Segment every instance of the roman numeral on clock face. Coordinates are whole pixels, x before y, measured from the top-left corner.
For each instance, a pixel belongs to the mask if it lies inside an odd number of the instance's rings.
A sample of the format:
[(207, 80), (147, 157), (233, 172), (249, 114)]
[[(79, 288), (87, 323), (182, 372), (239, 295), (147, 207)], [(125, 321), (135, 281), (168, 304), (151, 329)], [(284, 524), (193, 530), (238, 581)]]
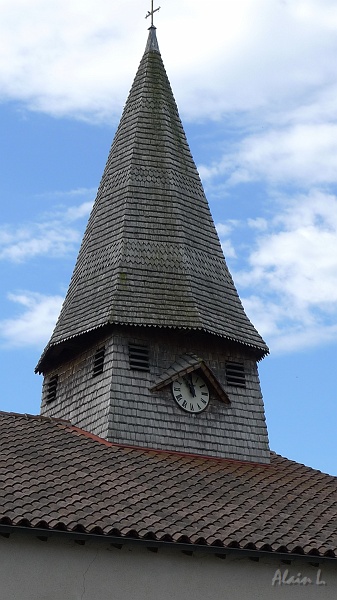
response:
[(195, 414), (202, 413), (207, 408), (209, 401), (209, 391), (204, 380), (196, 374), (192, 372), (184, 375), (172, 383), (172, 392), (174, 398), (180, 407), (187, 412)]

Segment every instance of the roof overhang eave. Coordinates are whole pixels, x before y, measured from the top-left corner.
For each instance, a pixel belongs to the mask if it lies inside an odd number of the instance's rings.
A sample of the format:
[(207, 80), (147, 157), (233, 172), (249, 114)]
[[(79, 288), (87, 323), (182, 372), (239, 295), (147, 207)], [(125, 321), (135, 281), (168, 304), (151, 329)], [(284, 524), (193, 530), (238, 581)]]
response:
[(306, 562), (315, 565), (322, 563), (327, 563), (336, 564), (337, 557), (322, 555), (260, 550), (248, 548), (232, 547), (216, 545), (186, 543), (177, 541), (156, 540), (149, 538), (142, 538), (70, 531), (65, 531), (57, 529), (50, 529), (0, 524), (0, 535), (7, 537), (14, 534), (28, 535), (46, 541), (50, 538), (61, 538), (75, 541), (79, 543), (94, 542), (108, 544), (118, 547), (126, 545), (143, 547), (150, 550), (171, 549), (188, 554), (200, 552), (212, 554), (220, 558), (226, 558), (226, 556), (235, 556), (246, 557), (255, 560), (266, 558), (289, 563), (296, 561)]
[(259, 361), (266, 357), (269, 353), (269, 349), (267, 345), (261, 346), (242, 341), (234, 338), (230, 336), (215, 332), (203, 327), (191, 327), (185, 326), (178, 327), (174, 325), (165, 325), (143, 324), (127, 322), (114, 322), (110, 321), (99, 325), (99, 326), (88, 329), (75, 335), (69, 336), (55, 343), (49, 343), (44, 350), (38, 363), (35, 369), (35, 373), (43, 373), (45, 364), (46, 364), (50, 352), (64, 344), (80, 337), (102, 329), (106, 327), (117, 326), (137, 327), (142, 328), (164, 329), (182, 331), (186, 331), (203, 333), (207, 333), (215, 337), (224, 339), (231, 343), (237, 344), (246, 348), (255, 353), (258, 361)]

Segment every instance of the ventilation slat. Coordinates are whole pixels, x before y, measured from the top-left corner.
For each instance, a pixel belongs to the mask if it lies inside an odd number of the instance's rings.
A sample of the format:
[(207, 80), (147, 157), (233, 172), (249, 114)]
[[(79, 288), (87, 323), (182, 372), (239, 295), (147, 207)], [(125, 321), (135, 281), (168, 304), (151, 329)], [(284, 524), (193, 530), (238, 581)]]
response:
[(226, 376), (227, 384), (230, 386), (245, 388), (246, 386), (245, 370), (243, 362), (226, 362)]
[(103, 372), (104, 367), (105, 351), (105, 347), (102, 347), (97, 350), (95, 354), (93, 368), (93, 377), (95, 377)]
[(46, 398), (46, 402), (48, 403), (52, 402), (56, 399), (58, 383), (58, 375), (53, 375), (50, 379), (48, 383)]
[(143, 346), (135, 344), (129, 344), (129, 361), (130, 369), (140, 371), (149, 371), (149, 351), (147, 346)]

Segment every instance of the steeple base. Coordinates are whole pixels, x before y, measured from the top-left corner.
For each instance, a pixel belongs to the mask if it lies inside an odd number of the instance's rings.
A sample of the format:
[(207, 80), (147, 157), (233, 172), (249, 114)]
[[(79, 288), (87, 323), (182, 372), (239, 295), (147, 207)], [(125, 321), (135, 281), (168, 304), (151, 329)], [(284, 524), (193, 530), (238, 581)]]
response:
[[(75, 425), (112, 442), (128, 445), (264, 463), (271, 459), (256, 360), (246, 351), (214, 336), (153, 328), (114, 327), (100, 339), (70, 361), (62, 363), (57, 370), (46, 374), (45, 378), (41, 411), (42, 415), (68, 419)], [(181, 356), (191, 352), (199, 357), (214, 376), (230, 401), (226, 404), (217, 392), (217, 388), (206, 383), (209, 389), (209, 402), (206, 409), (196, 414), (184, 410), (174, 399), (172, 379), (166, 386), (151, 392), (155, 385)], [(50, 383), (57, 373), (56, 396), (50, 400)], [(201, 380), (205, 379), (204, 373), (200, 373)]]

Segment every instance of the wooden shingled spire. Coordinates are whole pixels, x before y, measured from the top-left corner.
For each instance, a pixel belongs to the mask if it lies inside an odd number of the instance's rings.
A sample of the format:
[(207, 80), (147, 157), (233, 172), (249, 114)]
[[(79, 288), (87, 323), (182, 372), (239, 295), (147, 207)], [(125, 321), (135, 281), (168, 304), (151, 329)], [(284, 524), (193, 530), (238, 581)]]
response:
[(155, 28), (151, 25), (147, 45), (123, 112), (111, 149), (64, 304), (50, 341), (36, 369), (43, 373), (47, 364), (51, 366), (56, 349), (85, 334), (107, 326), (126, 325), (202, 331), (250, 348), (259, 360), (268, 352), (267, 346), (245, 314), (224, 258), (200, 179), (190, 151), (158, 47)]

